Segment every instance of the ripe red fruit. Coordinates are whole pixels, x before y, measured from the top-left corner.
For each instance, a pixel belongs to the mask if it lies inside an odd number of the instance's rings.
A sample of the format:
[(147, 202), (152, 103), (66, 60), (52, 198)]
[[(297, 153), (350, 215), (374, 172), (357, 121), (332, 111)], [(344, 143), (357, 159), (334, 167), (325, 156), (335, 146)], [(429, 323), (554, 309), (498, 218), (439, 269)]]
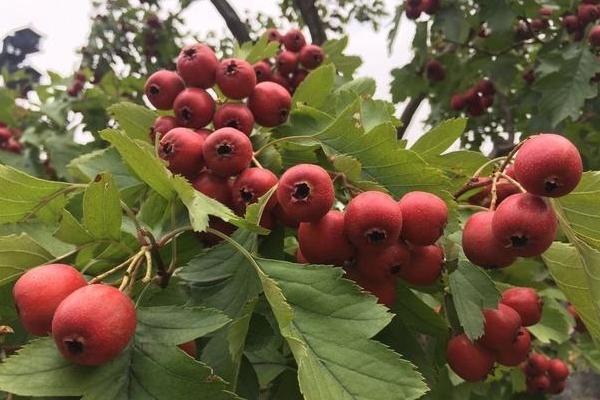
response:
[(157, 132), (160, 138), (166, 133), (173, 129), (177, 127), (177, 123), (175, 118), (171, 116), (158, 116), (150, 130), (149, 136), (152, 143), (154, 143)]
[(209, 47), (203, 44), (197, 43), (183, 48), (180, 53), (177, 60), (177, 72), (185, 82), (187, 86), (198, 87), (203, 89), (207, 89), (211, 87), (215, 84), (216, 72), (219, 63), (213, 50)]
[(350, 241), (360, 250), (379, 249), (397, 242), (400, 236), (402, 225), (402, 215), (401, 210), (397, 202), (390, 196), (382, 192), (368, 191), (358, 195), (349, 202), (346, 211), (346, 233)]
[(539, 375), (532, 378), (527, 381), (527, 389), (528, 393), (533, 394), (540, 393), (544, 393), (548, 390), (550, 386), (550, 382), (549, 378), (545, 375)]
[(440, 0), (422, 0), (421, 3), (421, 10), (430, 15), (431, 15), (435, 14), (439, 8), (440, 4)]
[(7, 142), (8, 140), (12, 138), (12, 134), (10, 130), (8, 128), (4, 127), (0, 127), (0, 144)]
[[(246, 169), (237, 177), (232, 186), (233, 206), (237, 213), (242, 214), (246, 211), (246, 207), (250, 204), (256, 203), (260, 197), (267, 193), (270, 189), (278, 183), (278, 178), (272, 172), (267, 169), (253, 167)], [(276, 198), (273, 194), (265, 206), (265, 212), (272, 210), (278, 202)]]
[(298, 65), (298, 57), (296, 53), (289, 51), (283, 51), (276, 57), (276, 65), (278, 70), (281, 74), (286, 75), (290, 74), (295, 71)]
[(180, 126), (196, 129), (201, 128), (209, 124), (213, 117), (215, 109), (215, 103), (212, 97), (205, 90), (198, 88), (187, 88), (180, 93), (176, 98), (173, 104), (173, 108), (175, 113), (177, 124)]
[(562, 19), (562, 24), (565, 29), (566, 29), (568, 33), (573, 33), (578, 31), (580, 27), (580, 23), (579, 18), (575, 15), (565, 15)]
[(370, 279), (379, 281), (392, 279), (393, 276), (399, 274), (409, 267), (410, 259), (411, 254), (407, 246), (400, 242), (396, 242), (382, 249), (372, 250), (365, 250), (359, 251), (356, 261), (356, 266), (359, 272)]
[(197, 346), (195, 341), (191, 341), (178, 345), (178, 347), (188, 355), (193, 358), (195, 359), (197, 356)]
[(370, 277), (357, 271), (354, 271), (348, 274), (348, 278), (353, 280), (366, 291), (377, 297), (379, 303), (391, 308), (394, 306), (396, 299), (396, 279), (386, 279), (382, 280), (370, 279)]
[(310, 69), (314, 69), (318, 67), (324, 61), (325, 55), (321, 47), (317, 45), (311, 44), (303, 47), (300, 52), (298, 57), (299, 61), (305, 68)]
[(505, 290), (502, 294), (501, 302), (517, 311), (521, 318), (523, 326), (530, 326), (534, 325), (540, 321), (542, 316), (542, 310), (543, 302), (534, 289), (525, 287), (515, 287)]
[(467, 113), (472, 116), (475, 117), (480, 116), (484, 114), (486, 110), (480, 98), (479, 97), (477, 103), (469, 103), (467, 107)]
[(492, 106), (494, 101), (494, 97), (492, 96), (484, 96), (480, 97), (480, 103), (482, 108), (485, 109), (486, 109)]
[(288, 118), (291, 107), (291, 97), (289, 92), (285, 87), (273, 82), (260, 82), (255, 88), (248, 100), (248, 106), (252, 112), (257, 123), (265, 127), (274, 127), (286, 122)]
[(298, 229), (300, 222), (298, 219), (291, 216), (287, 213), (285, 211), (278, 203), (272, 211), (274, 217), (282, 224), (287, 227)]
[(271, 67), (267, 62), (263, 61), (260, 61), (252, 65), (256, 76), (257, 82), (269, 81), (271, 78), (272, 74)]
[(409, 19), (414, 20), (418, 19), (421, 14), (421, 8), (419, 7), (406, 6), (405, 9), (406, 17)]
[(465, 255), (473, 264), (486, 268), (503, 268), (509, 266), (516, 260), (516, 256), (506, 250), (500, 241), (492, 234), (491, 223), (495, 213), (494, 211), (482, 211), (474, 214), (468, 219), (465, 225), (462, 237), (462, 244)]
[(401, 235), (403, 239), (415, 245), (424, 246), (434, 244), (441, 237), (448, 218), (448, 209), (446, 203), (439, 197), (430, 193), (417, 191), (413, 191), (403, 196), (398, 204), (402, 214), (402, 231)]
[(550, 364), (550, 360), (544, 355), (539, 353), (530, 353), (526, 367), (527, 373), (533, 375), (540, 375), (545, 374), (548, 369)]
[(233, 128), (226, 127), (217, 130), (208, 136), (204, 144), (203, 149), (203, 153), (206, 164), (215, 174), (223, 177), (227, 177), (237, 175), (249, 166), (253, 156), (252, 144), (247, 136), (242, 132)]
[(551, 379), (557, 381), (562, 381), (566, 380), (569, 375), (569, 370), (566, 364), (562, 360), (558, 359), (553, 359), (549, 361), (548, 369), (548, 373)]
[(303, 222), (311, 222), (316, 221), (326, 215), (331, 208), (335, 200), (335, 196), (333, 184), (327, 172), (319, 166), (310, 164), (299, 164), (290, 168), (281, 176), (276, 193), (278, 202), (289, 216)]
[(40, 336), (46, 335), (52, 331), (52, 319), (57, 308), (64, 299), (77, 289), (87, 285), (85, 278), (77, 269), (65, 264), (49, 264), (30, 269), (19, 278), (13, 288), (13, 296), (18, 315), (23, 326), (30, 334)]
[(271, 82), (277, 83), (279, 85), (286, 89), (289, 93), (293, 92), (292, 84), (290, 78), (283, 75), (278, 72), (274, 72), (271, 78)]
[(305, 38), (302, 32), (298, 29), (291, 29), (283, 36), (282, 41), (286, 49), (293, 52), (298, 52), (305, 46), (306, 42)]
[(436, 245), (431, 245), (427, 246), (415, 246), (410, 249), (410, 261), (407, 267), (400, 270), (398, 276), (408, 283), (415, 286), (428, 286), (433, 284), (441, 275), (444, 259), (444, 254), (442, 248)]
[(438, 60), (432, 59), (427, 62), (425, 68), (427, 79), (431, 81), (442, 81), (445, 77), (445, 70), (442, 64)]
[(518, 256), (530, 257), (539, 255), (549, 248), (555, 238), (557, 229), (557, 219), (554, 212), (544, 199), (529, 193), (521, 193), (510, 196), (499, 205), (492, 219), (492, 232), (507, 250)]
[(574, 318), (576, 323), (575, 328), (576, 332), (584, 332), (587, 330), (580, 315), (578, 313), (576, 309), (572, 304), (568, 304), (566, 308), (570, 315)]
[(302, 69), (297, 69), (292, 75), (290, 84), (294, 90), (301, 84), (308, 75), (309, 71)]
[(219, 129), (225, 127), (229, 127), (234, 128), (244, 133), (249, 136), (252, 131), (254, 124), (254, 117), (252, 113), (244, 104), (232, 103), (226, 103), (218, 108), (214, 115), (213, 122), (215, 129)]
[(164, 70), (159, 70), (151, 75), (146, 81), (144, 89), (145, 94), (152, 105), (158, 109), (163, 110), (171, 109), (173, 106), (175, 98), (184, 90), (184, 83), (181, 79), (178, 74), (172, 71)]
[(172, 173), (182, 175), (187, 178), (191, 179), (199, 174), (204, 165), (203, 158), (203, 146), (205, 141), (202, 136), (190, 129), (184, 128), (175, 128), (164, 135), (160, 141), (158, 150), (160, 158), (168, 162), (168, 168)]
[(57, 309), (52, 322), (52, 331), (54, 340), (61, 354), (68, 360), (77, 364), (94, 366), (103, 364), (117, 357), (125, 348), (135, 333), (136, 323), (136, 313), (134, 305), (130, 298), (114, 287), (100, 284), (95, 284), (83, 287), (75, 291), (62, 302)]
[(252, 66), (246, 61), (241, 59), (232, 58), (221, 61), (217, 69), (216, 76), (216, 82), (224, 95), (229, 98), (234, 99), (242, 99), (250, 96), (257, 82), (256, 74)]
[(550, 386), (548, 390), (548, 393), (553, 394), (559, 394), (563, 392), (566, 387), (566, 381), (551, 381)]
[(499, 302), (497, 309), (487, 309), (483, 310), (485, 324), (484, 329), (484, 335), (479, 339), (479, 343), (488, 349), (498, 351), (510, 347), (517, 337), (520, 329), (522, 325), (520, 316), (515, 310)]
[(447, 346), (447, 356), (448, 364), (455, 373), (466, 381), (471, 382), (483, 381), (491, 371), (494, 365), (495, 359), (493, 353), (478, 344), (471, 342), (465, 334), (461, 334), (450, 339)]
[(553, 197), (563, 196), (571, 192), (577, 185), (581, 179), (583, 167), (581, 157), (578, 150), (568, 139), (556, 134), (539, 134), (528, 139), (519, 150), (514, 163), (514, 169), (518, 182), (529, 192), (540, 196)]
[(600, 26), (594, 26), (590, 31), (588, 39), (591, 45), (596, 47), (600, 46)]
[(515, 340), (511, 345), (496, 352), (496, 362), (505, 366), (516, 366), (527, 360), (531, 347), (531, 337), (529, 331), (525, 328), (521, 328)]
[(22, 149), (22, 145), (21, 144), (18, 140), (14, 138), (10, 138), (6, 144), (6, 150), (15, 153), (20, 153)]
[(533, 18), (530, 23), (531, 29), (534, 32), (538, 32), (542, 30), (547, 29), (549, 26), (547, 19)]
[(577, 9), (577, 16), (581, 24), (584, 25), (588, 24), (588, 23), (596, 21), (600, 16), (600, 14), (596, 6), (592, 4), (580, 4)]
[(477, 83), (476, 88), (477, 92), (479, 93), (483, 96), (492, 96), (494, 95), (496, 91), (495, 86), (490, 80), (486, 79), (482, 79)]
[(309, 262), (304, 256), (299, 248), (298, 248), (296, 252), (296, 259), (297, 263), (302, 264), (309, 264)]
[(282, 36), (280, 32), (277, 29), (273, 28), (269, 28), (268, 30), (267, 28), (265, 35), (267, 36), (267, 40), (270, 42), (274, 41), (279, 42), (283, 41), (282, 40)]
[(461, 110), (466, 106), (467, 102), (463, 95), (459, 94), (454, 94), (451, 99), (451, 100), (450, 104), (452, 109), (456, 111), (460, 111)]
[(196, 134), (200, 135), (202, 138), (206, 140), (206, 139), (213, 131), (209, 129), (205, 129), (201, 128), (202, 129), (198, 129), (194, 130)]
[(231, 185), (228, 179), (217, 176), (210, 171), (204, 170), (192, 182), (192, 186), (197, 190), (207, 196), (218, 201), (223, 204), (228, 206), (232, 204), (232, 200)]
[(341, 266), (354, 256), (355, 250), (344, 234), (344, 215), (341, 211), (330, 210), (327, 214), (320, 219), (314, 222), (304, 222), (300, 224), (298, 231), (298, 236), (299, 246), (303, 255), (310, 263), (321, 264), (328, 264)]
[(540, 16), (545, 17), (550, 17), (552, 16), (554, 12), (554, 8), (547, 6), (543, 6), (539, 9), (538, 13)]

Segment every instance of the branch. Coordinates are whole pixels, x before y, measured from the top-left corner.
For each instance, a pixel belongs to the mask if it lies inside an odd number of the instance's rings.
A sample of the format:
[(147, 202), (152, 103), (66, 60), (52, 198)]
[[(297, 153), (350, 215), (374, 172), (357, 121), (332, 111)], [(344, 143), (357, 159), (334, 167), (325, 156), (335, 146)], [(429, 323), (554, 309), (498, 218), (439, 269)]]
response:
[(246, 42), (250, 41), (250, 34), (248, 29), (246, 25), (240, 18), (235, 11), (228, 2), (227, 0), (211, 0), (211, 2), (225, 21), (227, 26), (232, 33), (235, 38), (240, 44)]
[(402, 139), (414, 115), (421, 103), (426, 97), (423, 92), (415, 97), (411, 98), (409, 102), (402, 113), (401, 118), (402, 125), (397, 128), (397, 138)]
[(327, 39), (324, 24), (320, 17), (314, 0), (294, 0), (294, 4), (300, 11), (303, 21), (309, 28), (313, 44), (322, 45)]

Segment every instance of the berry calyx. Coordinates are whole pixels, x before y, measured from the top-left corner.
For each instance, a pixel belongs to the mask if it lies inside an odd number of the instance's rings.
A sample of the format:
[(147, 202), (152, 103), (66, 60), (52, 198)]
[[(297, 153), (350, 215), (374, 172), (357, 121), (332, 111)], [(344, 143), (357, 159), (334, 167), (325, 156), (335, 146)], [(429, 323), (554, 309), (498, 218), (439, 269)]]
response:
[(216, 82), (223, 94), (227, 97), (233, 99), (242, 99), (248, 97), (253, 91), (256, 85), (256, 75), (252, 66), (246, 61), (241, 59), (231, 58), (221, 61), (217, 69), (216, 76)]
[(406, 267), (399, 270), (398, 276), (409, 284), (416, 286), (427, 286), (431, 285), (437, 281), (441, 275), (442, 269), (444, 262), (444, 254), (442, 248), (436, 245), (431, 245), (427, 246), (413, 246), (410, 250), (410, 261)]
[(178, 126), (181, 126), (194, 129), (202, 128), (210, 123), (213, 117), (215, 110), (215, 104), (213, 99), (205, 90), (198, 88), (187, 88), (178, 95), (174, 101), (173, 106)]
[(503, 244), (494, 236), (491, 226), (495, 211), (482, 211), (474, 214), (468, 219), (464, 227), (462, 238), (462, 247), (467, 258), (474, 264), (481, 267), (491, 269), (508, 267), (517, 259), (515, 255), (507, 251)]
[(244, 104), (230, 103), (226, 103), (218, 108), (214, 115), (213, 122), (215, 129), (226, 127), (234, 128), (244, 133), (249, 136), (252, 131), (254, 124), (254, 117), (252, 113)]
[(299, 247), (305, 259), (314, 264), (328, 264), (332, 265), (343, 266), (345, 262), (353, 258), (355, 250), (344, 234), (344, 227), (345, 221), (344, 214), (339, 211), (331, 210), (320, 219), (314, 222), (306, 222), (300, 223), (298, 230), (298, 235)]
[(325, 57), (325, 55), (321, 47), (313, 44), (303, 46), (299, 54), (298, 60), (305, 68), (309, 69), (314, 69), (321, 65)]
[(478, 344), (471, 342), (465, 334), (461, 334), (452, 338), (448, 343), (446, 353), (449, 365), (456, 374), (466, 381), (471, 382), (483, 381), (492, 370), (495, 360), (494, 354)]
[(517, 337), (522, 325), (520, 316), (515, 310), (499, 302), (497, 309), (483, 309), (484, 323), (484, 333), (478, 342), (485, 347), (491, 350), (501, 351), (503, 349), (508, 348), (513, 344)]
[(446, 204), (442, 199), (435, 195), (425, 192), (415, 191), (408, 193), (401, 198), (398, 204), (402, 214), (402, 230), (401, 237), (412, 244), (420, 246), (424, 246), (434, 244), (441, 237), (448, 218), (448, 209)]
[(290, 93), (285, 87), (273, 82), (261, 82), (255, 87), (248, 100), (248, 106), (252, 112), (257, 123), (265, 127), (274, 127), (284, 123), (287, 121), (291, 107), (291, 98)]
[(215, 175), (226, 177), (233, 176), (238, 174), (248, 167), (252, 159), (253, 153), (252, 144), (247, 136), (242, 132), (233, 128), (226, 127), (217, 130), (208, 136), (203, 147), (203, 153), (206, 164), (212, 171)]
[(290, 29), (282, 38), (282, 42), (286, 49), (293, 52), (299, 52), (306, 44), (306, 40), (302, 32), (298, 29)]
[(198, 43), (184, 47), (179, 54), (177, 61), (177, 72), (181, 77), (187, 86), (196, 87), (207, 89), (211, 87), (215, 84), (216, 76), (216, 71), (219, 63), (213, 49), (203, 44)]
[[(278, 184), (278, 179), (270, 170), (255, 167), (246, 169), (237, 177), (232, 186), (233, 208), (240, 214), (245, 213), (247, 206), (256, 202), (274, 186)], [(274, 208), (277, 203), (276, 197), (273, 194), (265, 206), (265, 212), (268, 212)]]
[(199, 174), (204, 165), (203, 156), (203, 151), (204, 141), (203, 137), (192, 130), (187, 128), (175, 128), (166, 133), (160, 141), (158, 151), (160, 158), (168, 162), (168, 167), (171, 172), (175, 174), (179, 174), (189, 179), (192, 179)]
[(534, 325), (540, 321), (542, 317), (542, 310), (543, 302), (534, 289), (525, 287), (516, 287), (505, 290), (502, 294), (501, 302), (517, 311), (521, 318), (523, 326), (530, 326)]
[(144, 87), (145, 94), (151, 104), (159, 110), (167, 110), (172, 108), (176, 97), (184, 90), (184, 83), (176, 72), (165, 70), (161, 70), (152, 74), (147, 80)]

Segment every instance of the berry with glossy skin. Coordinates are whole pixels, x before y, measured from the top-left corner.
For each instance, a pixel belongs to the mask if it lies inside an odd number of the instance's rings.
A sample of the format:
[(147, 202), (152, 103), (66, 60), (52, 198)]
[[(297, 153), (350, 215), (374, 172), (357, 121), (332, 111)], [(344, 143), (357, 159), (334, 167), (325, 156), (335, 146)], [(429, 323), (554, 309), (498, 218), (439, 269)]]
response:
[(252, 65), (256, 76), (257, 82), (269, 81), (270, 80), (272, 76), (272, 72), (271, 67), (267, 62), (263, 61), (260, 61)]
[(136, 313), (134, 305), (130, 298), (114, 287), (101, 284), (95, 284), (83, 287), (75, 291), (62, 302), (57, 309), (52, 322), (52, 331), (54, 340), (61, 354), (68, 360), (77, 364), (94, 366), (103, 364), (117, 357), (126, 347), (135, 333), (136, 323)]
[(356, 267), (360, 273), (371, 279), (380, 281), (389, 280), (394, 276), (399, 274), (408, 267), (411, 260), (411, 255), (407, 246), (401, 242), (397, 242), (380, 250), (365, 250), (359, 251), (356, 260)]
[(514, 168), (516, 178), (527, 191), (538, 196), (555, 197), (563, 196), (571, 192), (577, 185), (581, 179), (583, 167), (581, 157), (578, 150), (568, 139), (556, 134), (539, 134), (528, 139), (519, 150), (515, 159)]
[(252, 144), (247, 136), (242, 132), (233, 128), (226, 127), (217, 130), (211, 134), (207, 138), (203, 147), (203, 153), (206, 164), (215, 174), (224, 177), (234, 176), (240, 173), (249, 166), (252, 159), (253, 153)]
[(451, 99), (450, 105), (453, 110), (458, 111), (462, 110), (467, 104), (467, 102), (464, 96), (460, 94), (454, 94)]
[(506, 290), (502, 293), (501, 302), (517, 311), (521, 318), (523, 326), (530, 326), (534, 325), (540, 321), (542, 317), (542, 311), (543, 301), (534, 289), (525, 287), (514, 287)]
[(187, 86), (198, 87), (203, 89), (207, 89), (211, 87), (215, 84), (216, 75), (216, 71), (219, 63), (213, 50), (209, 47), (203, 44), (197, 43), (183, 48), (180, 53), (177, 60), (177, 72), (185, 82)]
[(328, 264), (341, 266), (355, 255), (355, 250), (344, 234), (344, 215), (341, 211), (330, 210), (327, 214), (320, 219), (314, 222), (304, 222), (299, 225), (298, 234), (299, 247), (304, 257), (312, 263), (319, 264)]
[(517, 337), (522, 325), (520, 316), (515, 310), (499, 302), (497, 309), (483, 309), (484, 321), (484, 334), (479, 340), (479, 344), (491, 350), (499, 351), (512, 345)]
[(398, 241), (402, 228), (402, 215), (401, 210), (397, 202), (390, 196), (382, 192), (368, 191), (360, 194), (350, 201), (346, 209), (346, 233), (350, 241), (361, 250), (366, 250), (380, 248), (390, 245)]
[(398, 276), (408, 283), (415, 286), (429, 286), (436, 282), (441, 275), (442, 269), (444, 262), (444, 255), (441, 247), (433, 245), (427, 246), (415, 246), (410, 249), (410, 261), (407, 267), (400, 270)]
[(242, 99), (248, 97), (252, 93), (257, 81), (256, 75), (253, 66), (246, 61), (241, 59), (231, 58), (221, 61), (217, 69), (216, 76), (216, 82), (224, 95), (229, 98), (234, 99)]
[(558, 359), (553, 359), (549, 361), (548, 370), (548, 374), (552, 380), (558, 381), (562, 381), (566, 380), (569, 375), (569, 370), (566, 364), (562, 360)]
[(439, 197), (430, 193), (417, 191), (413, 191), (408, 193), (402, 197), (398, 204), (401, 211), (403, 220), (401, 237), (405, 240), (415, 245), (424, 246), (434, 244), (441, 237), (448, 218), (448, 209), (446, 203)]
[(470, 382), (476, 382), (484, 380), (491, 371), (494, 365), (495, 359), (494, 354), (478, 344), (471, 342), (465, 334), (461, 334), (452, 338), (448, 343), (446, 352), (448, 363), (453, 371), (464, 380)]
[(531, 394), (544, 393), (549, 389), (551, 383), (549, 378), (545, 375), (540, 375), (533, 377), (527, 381), (527, 392)]
[(193, 358), (195, 359), (197, 356), (197, 346), (195, 341), (191, 341), (178, 345), (178, 347), (188, 355)]
[(335, 196), (333, 184), (327, 172), (319, 166), (310, 164), (298, 164), (285, 171), (280, 179), (276, 194), (278, 202), (289, 216), (303, 222), (310, 222), (317, 221), (327, 214), (331, 208), (335, 200)]
[(172, 108), (176, 97), (184, 90), (184, 83), (176, 72), (165, 70), (159, 70), (151, 75), (145, 83), (144, 92), (151, 104), (158, 109), (163, 110), (167, 110)]
[(527, 360), (531, 347), (531, 336), (529, 332), (526, 328), (521, 328), (514, 342), (508, 347), (500, 350), (495, 353), (497, 362), (505, 366), (516, 366)]
[(555, 238), (557, 229), (557, 219), (553, 210), (544, 199), (529, 193), (519, 193), (509, 197), (501, 203), (495, 212), (491, 224), (493, 234), (507, 250), (518, 256), (530, 257), (539, 255), (549, 248)]
[(484, 268), (503, 268), (509, 266), (516, 260), (516, 256), (506, 250), (500, 241), (492, 234), (491, 223), (495, 213), (494, 211), (482, 211), (474, 214), (468, 219), (463, 230), (462, 241), (463, 249), (467, 258), (474, 264)]
[(182, 175), (188, 179), (192, 179), (200, 173), (204, 165), (203, 156), (203, 152), (204, 140), (202, 136), (190, 129), (184, 128), (175, 128), (164, 135), (160, 141), (158, 150), (160, 158), (168, 162), (168, 168), (172, 173)]
[(293, 52), (298, 52), (306, 45), (306, 41), (304, 36), (302, 32), (298, 29), (291, 29), (283, 36), (282, 41), (286, 49)]
[(215, 110), (215, 103), (212, 97), (205, 90), (198, 88), (187, 88), (178, 95), (173, 104), (173, 108), (175, 113), (177, 124), (184, 127), (195, 129), (201, 128), (209, 124), (213, 117)]
[(274, 41), (282, 43), (282, 36), (280, 32), (276, 29), (274, 28), (270, 28), (266, 30), (265, 35), (267, 36), (267, 40), (270, 42)]
[(428, 61), (425, 67), (426, 75), (428, 80), (435, 82), (444, 80), (445, 76), (445, 69), (441, 63), (437, 60), (433, 59)]
[(206, 170), (203, 171), (191, 182), (193, 187), (200, 192), (209, 197), (216, 200), (225, 205), (230, 206), (232, 203), (231, 185), (229, 180), (216, 175), (210, 171)]
[(273, 82), (260, 82), (254, 89), (248, 100), (248, 106), (252, 112), (257, 123), (265, 127), (274, 127), (284, 123), (287, 121), (291, 107), (291, 97), (290, 93), (285, 87)]
[(283, 51), (277, 56), (276, 61), (277, 70), (284, 75), (288, 75), (295, 71), (298, 65), (298, 56), (295, 52), (287, 51)]
[(49, 264), (30, 269), (19, 278), (13, 288), (13, 296), (18, 315), (23, 326), (30, 334), (40, 336), (46, 335), (52, 331), (52, 319), (57, 308), (64, 299), (78, 289), (88, 284), (82, 274), (70, 265), (62, 264)]
[(539, 353), (531, 353), (529, 356), (526, 367), (526, 372), (531, 375), (538, 375), (545, 374), (548, 369), (550, 364), (550, 360), (544, 355)]
[(249, 136), (252, 131), (254, 124), (254, 117), (252, 113), (244, 104), (234, 103), (226, 103), (218, 108), (214, 115), (213, 122), (215, 129), (219, 129), (225, 127), (229, 127), (234, 128), (244, 133)]
[(154, 143), (157, 132), (160, 138), (166, 133), (173, 129), (177, 127), (177, 123), (175, 118), (171, 116), (160, 116), (156, 118), (156, 119), (152, 127), (151, 127), (149, 136), (152, 143)]
[[(237, 177), (232, 186), (233, 206), (236, 211), (240, 214), (245, 213), (246, 207), (250, 204), (256, 203), (260, 197), (267, 193), (270, 189), (278, 183), (278, 178), (272, 172), (267, 169), (253, 167), (245, 170)], [(276, 195), (272, 195), (267, 203), (265, 207), (265, 212), (272, 210), (277, 203)]]
[(314, 69), (321, 65), (325, 57), (325, 55), (321, 47), (317, 45), (311, 44), (303, 47), (300, 52), (298, 57), (299, 61), (305, 68), (310, 69)]

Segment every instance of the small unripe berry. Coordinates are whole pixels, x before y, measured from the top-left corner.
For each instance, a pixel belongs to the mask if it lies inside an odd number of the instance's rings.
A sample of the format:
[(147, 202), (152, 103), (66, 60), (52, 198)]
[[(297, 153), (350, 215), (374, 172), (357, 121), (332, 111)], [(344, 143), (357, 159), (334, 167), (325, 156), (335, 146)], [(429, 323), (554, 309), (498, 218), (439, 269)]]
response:
[(510, 346), (500, 350), (495, 353), (497, 362), (502, 365), (507, 366), (517, 366), (526, 360), (531, 349), (531, 337), (529, 331), (525, 328), (521, 328), (514, 342)]
[(177, 127), (177, 123), (175, 118), (171, 116), (160, 116), (156, 118), (156, 119), (152, 127), (151, 126), (149, 137), (153, 144), (157, 133), (160, 139), (164, 134)]
[(530, 326), (534, 325), (540, 321), (542, 317), (542, 310), (543, 302), (534, 289), (523, 287), (515, 287), (505, 290), (502, 294), (501, 302), (517, 311), (521, 318), (523, 326)]
[(203, 44), (199, 43), (184, 47), (181, 51), (177, 60), (177, 72), (185, 82), (187, 86), (198, 87), (203, 89), (207, 89), (211, 87), (215, 84), (216, 75), (216, 71), (219, 63), (213, 50), (209, 47)]
[(302, 222), (311, 222), (316, 221), (326, 215), (331, 208), (335, 200), (335, 196), (333, 184), (327, 172), (319, 166), (310, 164), (299, 164), (287, 170), (281, 177), (276, 193), (278, 202), (284, 209), (286, 213)]
[(306, 45), (306, 41), (304, 36), (302, 32), (298, 29), (291, 29), (283, 36), (282, 41), (286, 49), (293, 52), (298, 52)]
[(410, 259), (410, 252), (407, 246), (400, 241), (382, 249), (372, 250), (371, 249), (359, 251), (356, 261), (356, 266), (360, 273), (364, 275), (370, 279), (380, 281), (393, 279), (392, 277), (399, 274), (409, 267)]
[(484, 380), (491, 371), (494, 365), (495, 359), (493, 353), (478, 344), (471, 342), (465, 334), (461, 334), (452, 338), (448, 343), (446, 352), (448, 363), (453, 371), (464, 380), (470, 382), (475, 382)]
[(221, 61), (217, 69), (216, 76), (216, 82), (224, 95), (229, 98), (234, 99), (242, 99), (248, 97), (253, 91), (256, 85), (257, 81), (255, 72), (252, 66), (246, 61), (241, 59), (232, 58)]
[(344, 234), (344, 214), (339, 211), (331, 210), (327, 214), (317, 221), (301, 223), (298, 230), (298, 239), (300, 248), (304, 257), (312, 263), (319, 264), (328, 264), (341, 266), (354, 256), (355, 250)]
[(85, 278), (77, 269), (65, 264), (49, 264), (30, 269), (19, 278), (13, 288), (13, 296), (18, 315), (23, 326), (30, 334), (40, 336), (46, 335), (52, 331), (52, 319), (57, 308), (64, 299), (76, 290), (87, 285)]
[(68, 360), (77, 364), (95, 366), (103, 364), (117, 357), (126, 347), (135, 333), (136, 323), (136, 313), (134, 305), (130, 298), (114, 287), (101, 284), (95, 284), (83, 287), (75, 291), (64, 300), (57, 309), (52, 322), (52, 331), (54, 340), (61, 354)]
[(277, 69), (280, 73), (284, 75), (288, 75), (295, 71), (298, 65), (298, 57), (296, 53), (287, 50), (282, 52), (277, 56), (276, 63)]
[(318, 67), (324, 61), (325, 55), (321, 47), (313, 44), (311, 44), (303, 47), (300, 52), (298, 57), (299, 61), (305, 68), (310, 69), (314, 69)]
[(178, 95), (173, 103), (173, 107), (178, 125), (181, 126), (194, 129), (202, 128), (210, 123), (213, 117), (215, 110), (215, 103), (212, 97), (205, 90), (198, 88), (187, 88)]
[(172, 173), (182, 175), (188, 179), (192, 179), (200, 173), (204, 165), (203, 158), (203, 151), (204, 139), (191, 129), (183, 128), (175, 128), (163, 136), (160, 142), (158, 151), (160, 158), (168, 162), (168, 168)]
[(172, 109), (175, 99), (184, 89), (184, 84), (178, 74), (172, 71), (165, 70), (161, 70), (152, 74), (145, 83), (144, 92), (151, 104), (158, 109), (163, 110)]
[(437, 81), (442, 81), (445, 77), (445, 70), (442, 64), (438, 60), (432, 59), (434, 60), (429, 60), (425, 66), (426, 75), (428, 80), (436, 82)]
[(410, 261), (407, 267), (400, 270), (398, 276), (409, 284), (416, 286), (429, 286), (436, 282), (441, 275), (444, 260), (444, 256), (442, 248), (436, 245), (431, 245), (427, 246), (415, 246), (410, 249)]
[(233, 128), (226, 127), (217, 130), (211, 134), (207, 138), (203, 147), (204, 158), (207, 165), (215, 174), (224, 177), (234, 176), (240, 173), (249, 166), (253, 156), (252, 144), (247, 136), (242, 132)]
[(218, 201), (223, 204), (229, 206), (232, 204), (231, 184), (228, 179), (217, 176), (210, 171), (202, 171), (192, 182), (192, 186), (197, 190), (207, 196)]
[(517, 337), (520, 329), (522, 325), (520, 316), (515, 310), (499, 302), (497, 309), (483, 309), (484, 321), (484, 335), (479, 339), (479, 343), (488, 349), (498, 351), (510, 347)]
[(346, 209), (346, 233), (350, 241), (360, 250), (366, 250), (380, 248), (390, 245), (398, 241), (402, 227), (402, 214), (398, 203), (390, 196), (382, 192), (368, 191), (360, 194), (350, 201)]
[(256, 78), (258, 83), (261, 82), (270, 80), (272, 75), (271, 67), (267, 62), (263, 61), (260, 61), (252, 65), (255, 72)]
[(493, 234), (491, 224), (495, 211), (482, 211), (474, 214), (468, 219), (463, 230), (462, 241), (462, 245), (466, 256), (472, 263), (481, 267), (490, 269), (506, 267), (510, 265), (516, 260), (516, 256), (506, 250), (502, 243)]
[[(267, 169), (253, 167), (245, 170), (237, 177), (232, 186), (233, 207), (237, 213), (241, 214), (245, 213), (247, 206), (256, 202), (273, 187), (278, 184), (278, 178), (272, 172)], [(265, 207), (265, 212), (268, 212), (274, 208), (277, 203), (276, 197), (273, 193)]]
[(218, 108), (214, 115), (213, 122), (215, 129), (226, 127), (234, 128), (244, 133), (249, 136), (252, 131), (254, 124), (254, 117), (252, 113), (244, 104), (230, 103), (226, 103)]
[(548, 373), (551, 379), (558, 381), (562, 381), (566, 380), (569, 375), (569, 370), (566, 364), (562, 360), (558, 359), (553, 359), (549, 361), (548, 369)]
[(248, 106), (252, 112), (257, 123), (265, 127), (274, 127), (284, 123), (287, 121), (291, 107), (291, 98), (290, 93), (285, 87), (273, 82), (260, 82), (254, 89), (248, 100)]
[(435, 195), (425, 192), (416, 191), (405, 194), (398, 203), (402, 214), (403, 221), (401, 235), (404, 240), (409, 242), (414, 245), (423, 246), (434, 244), (442, 235), (448, 219), (448, 209), (446, 204), (442, 199)]

